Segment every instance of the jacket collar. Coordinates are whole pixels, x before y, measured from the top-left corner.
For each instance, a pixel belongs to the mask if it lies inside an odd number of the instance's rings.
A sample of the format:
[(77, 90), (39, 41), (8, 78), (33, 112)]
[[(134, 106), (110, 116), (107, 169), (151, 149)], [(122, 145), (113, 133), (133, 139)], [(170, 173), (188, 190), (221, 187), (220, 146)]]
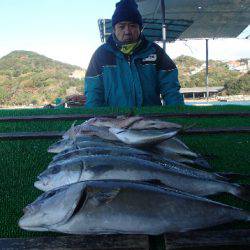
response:
[[(152, 43), (147, 40), (142, 34), (141, 36), (141, 44), (137, 47), (132, 55), (133, 58), (133, 56), (138, 57), (148, 51), (148, 48), (152, 46)], [(108, 39), (106, 43), (106, 48), (114, 53), (118, 56), (120, 57), (124, 57), (123, 53), (122, 53), (118, 47), (115, 42), (112, 34), (111, 34)]]

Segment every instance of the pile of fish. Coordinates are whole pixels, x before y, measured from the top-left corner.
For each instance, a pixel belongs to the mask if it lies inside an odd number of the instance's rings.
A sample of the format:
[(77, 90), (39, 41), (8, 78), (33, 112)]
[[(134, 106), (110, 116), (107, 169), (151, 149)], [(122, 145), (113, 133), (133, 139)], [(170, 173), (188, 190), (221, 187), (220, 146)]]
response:
[(24, 209), (24, 215), (19, 221), (19, 225), (22, 229), (38, 231), (51, 231), (75, 234), (147, 234), (154, 235), (171, 232), (181, 232), (209, 227), (238, 220), (250, 221), (250, 213), (235, 207), (213, 201), (206, 196), (222, 193), (228, 193), (244, 200), (249, 200), (249, 191), (247, 187), (230, 181), (226, 175), (206, 171), (210, 168), (207, 161), (199, 154), (192, 151), (176, 136), (183, 128), (178, 124), (138, 116), (130, 117), (121, 116), (116, 118), (101, 117), (89, 119), (80, 125), (74, 125), (64, 134), (62, 139), (49, 147), (47, 151), (56, 154), (47, 168), (38, 176), (34, 186), (45, 192), (32, 203)]

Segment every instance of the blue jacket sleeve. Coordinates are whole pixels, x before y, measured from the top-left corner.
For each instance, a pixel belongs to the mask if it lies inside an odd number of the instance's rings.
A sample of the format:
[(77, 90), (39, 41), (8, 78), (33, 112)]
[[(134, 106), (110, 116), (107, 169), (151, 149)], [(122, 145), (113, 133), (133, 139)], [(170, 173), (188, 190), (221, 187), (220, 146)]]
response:
[(161, 47), (157, 46), (156, 48), (157, 52), (157, 63), (158, 77), (160, 93), (164, 101), (164, 105), (183, 105), (184, 103), (183, 97), (181, 93), (180, 92), (180, 84), (178, 80), (178, 70), (175, 64), (171, 59), (165, 52)]

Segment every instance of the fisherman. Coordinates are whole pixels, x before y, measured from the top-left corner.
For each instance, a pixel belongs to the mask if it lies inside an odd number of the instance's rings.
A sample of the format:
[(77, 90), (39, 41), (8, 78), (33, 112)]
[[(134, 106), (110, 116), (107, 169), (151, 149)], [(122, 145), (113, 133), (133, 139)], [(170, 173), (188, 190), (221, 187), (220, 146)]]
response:
[(180, 105), (184, 104), (182, 95), (179, 93), (180, 85), (178, 79), (178, 71), (174, 63), (160, 46), (147, 40), (142, 34), (142, 17), (134, 0), (122, 0), (116, 4), (116, 8), (112, 18), (113, 33), (109, 37), (106, 43), (99, 47), (95, 52), (91, 60), (86, 73), (85, 82), (86, 107), (90, 108), (103, 106), (120, 107), (136, 107), (160, 105)]

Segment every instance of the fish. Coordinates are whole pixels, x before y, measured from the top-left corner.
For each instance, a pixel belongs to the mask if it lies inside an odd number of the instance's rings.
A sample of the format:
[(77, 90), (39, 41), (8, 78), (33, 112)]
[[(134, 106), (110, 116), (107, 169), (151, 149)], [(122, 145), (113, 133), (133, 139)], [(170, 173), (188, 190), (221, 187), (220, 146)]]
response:
[(224, 181), (224, 177), (211, 173), (192, 168), (189, 168), (174, 164), (174, 162), (169, 162), (163, 166), (154, 162), (141, 159), (135, 157), (103, 155), (93, 155), (80, 157), (60, 163), (52, 165), (40, 174), (38, 176), (34, 184), (35, 187), (43, 191), (47, 191), (61, 186), (83, 181), (92, 180), (116, 179), (138, 181), (149, 181), (156, 180), (166, 186), (192, 194), (202, 196), (207, 196), (222, 193), (229, 193), (245, 200), (249, 200), (249, 191), (250, 190), (239, 184)]
[(101, 146), (106, 147), (104, 146), (109, 146), (122, 145), (117, 142), (116, 143), (107, 141), (82, 141), (75, 143), (69, 148), (65, 148), (63, 151), (59, 152), (58, 152), (57, 156), (59, 156), (63, 154), (67, 153), (73, 150), (76, 150), (81, 149), (87, 147), (97, 147)]
[(92, 135), (96, 136), (105, 140), (114, 141), (118, 141), (117, 137), (112, 134), (109, 130), (109, 128), (104, 127), (100, 127), (89, 125), (84, 125), (86, 126), (82, 126), (81, 131), (76, 135)]
[(105, 117), (98, 117), (90, 119), (83, 124), (84, 125), (91, 125), (99, 127), (117, 128), (126, 129), (140, 130), (151, 129), (171, 129), (169, 128), (179, 129), (183, 127), (179, 124), (165, 121), (162, 121), (158, 119), (152, 119), (148, 117), (138, 116), (132, 116), (128, 117), (124, 116), (119, 116), (115, 118)]
[(169, 159), (183, 163), (195, 165), (207, 169), (211, 169), (210, 165), (201, 155), (194, 152), (190, 150), (188, 146), (179, 139), (175, 137), (173, 137), (154, 146), (156, 147), (148, 149), (156, 154), (160, 155)]
[(110, 128), (109, 131), (113, 134), (121, 141), (126, 144), (136, 146), (154, 145), (170, 138), (174, 136), (178, 133), (179, 130), (173, 129), (169, 129), (164, 131), (154, 130), (134, 130), (128, 129)]
[(157, 235), (165, 233), (177, 233), (206, 228), (235, 221), (250, 221), (250, 213), (241, 209), (207, 199), (171, 189), (148, 184), (128, 181), (100, 180), (102, 181), (88, 181), (80, 182), (49, 191), (44, 193), (24, 209), (24, 214), (20, 219), (18, 223), (19, 227), (25, 230), (32, 231), (48, 231), (84, 235), (93, 234), (97, 235), (102, 234), (136, 234)]
[(174, 123), (163, 121), (156, 119), (152, 119), (141, 116), (129, 116), (131, 117), (123, 116), (119, 116), (115, 118), (107, 117), (95, 117), (87, 120), (81, 124), (75, 126), (75, 121), (69, 130), (64, 133), (63, 138), (68, 139), (82, 133), (91, 132), (96, 134), (102, 138), (103, 135), (107, 140), (107, 136), (111, 136), (111, 140), (115, 138), (108, 134), (108, 128), (132, 129), (136, 130), (157, 129), (155, 130), (170, 129), (181, 129), (182, 127), (181, 125)]
[(82, 124), (83, 126), (88, 125), (90, 125), (100, 127), (104, 127), (111, 128), (109, 127), (122, 128), (126, 128), (131, 126), (137, 122), (144, 119), (144, 117), (140, 116), (118, 116), (114, 118), (112, 117), (95, 117), (90, 119), (86, 121)]
[(96, 147), (87, 147), (74, 150), (68, 152), (68, 153), (64, 154), (56, 155), (50, 165), (53, 164), (66, 160), (71, 160), (76, 157), (82, 156), (93, 155), (103, 155), (124, 156), (130, 156), (137, 157), (143, 159), (153, 160), (155, 158), (154, 157), (151, 153), (135, 148), (124, 146), (98, 146)]
[(181, 129), (182, 127), (182, 125), (176, 123), (164, 121), (162, 121), (158, 119), (152, 119), (145, 117), (144, 118), (135, 122), (129, 126), (120, 128), (127, 128), (135, 130), (145, 130), (149, 129), (151, 130), (155, 129), (158, 130), (175, 129)]
[(54, 143), (50, 146), (49, 147), (47, 151), (50, 153), (59, 153), (67, 149), (69, 149), (77, 145), (87, 141), (92, 142), (100, 142), (104, 141), (95, 136), (78, 136), (73, 139), (67, 138), (69, 139), (62, 139)]

